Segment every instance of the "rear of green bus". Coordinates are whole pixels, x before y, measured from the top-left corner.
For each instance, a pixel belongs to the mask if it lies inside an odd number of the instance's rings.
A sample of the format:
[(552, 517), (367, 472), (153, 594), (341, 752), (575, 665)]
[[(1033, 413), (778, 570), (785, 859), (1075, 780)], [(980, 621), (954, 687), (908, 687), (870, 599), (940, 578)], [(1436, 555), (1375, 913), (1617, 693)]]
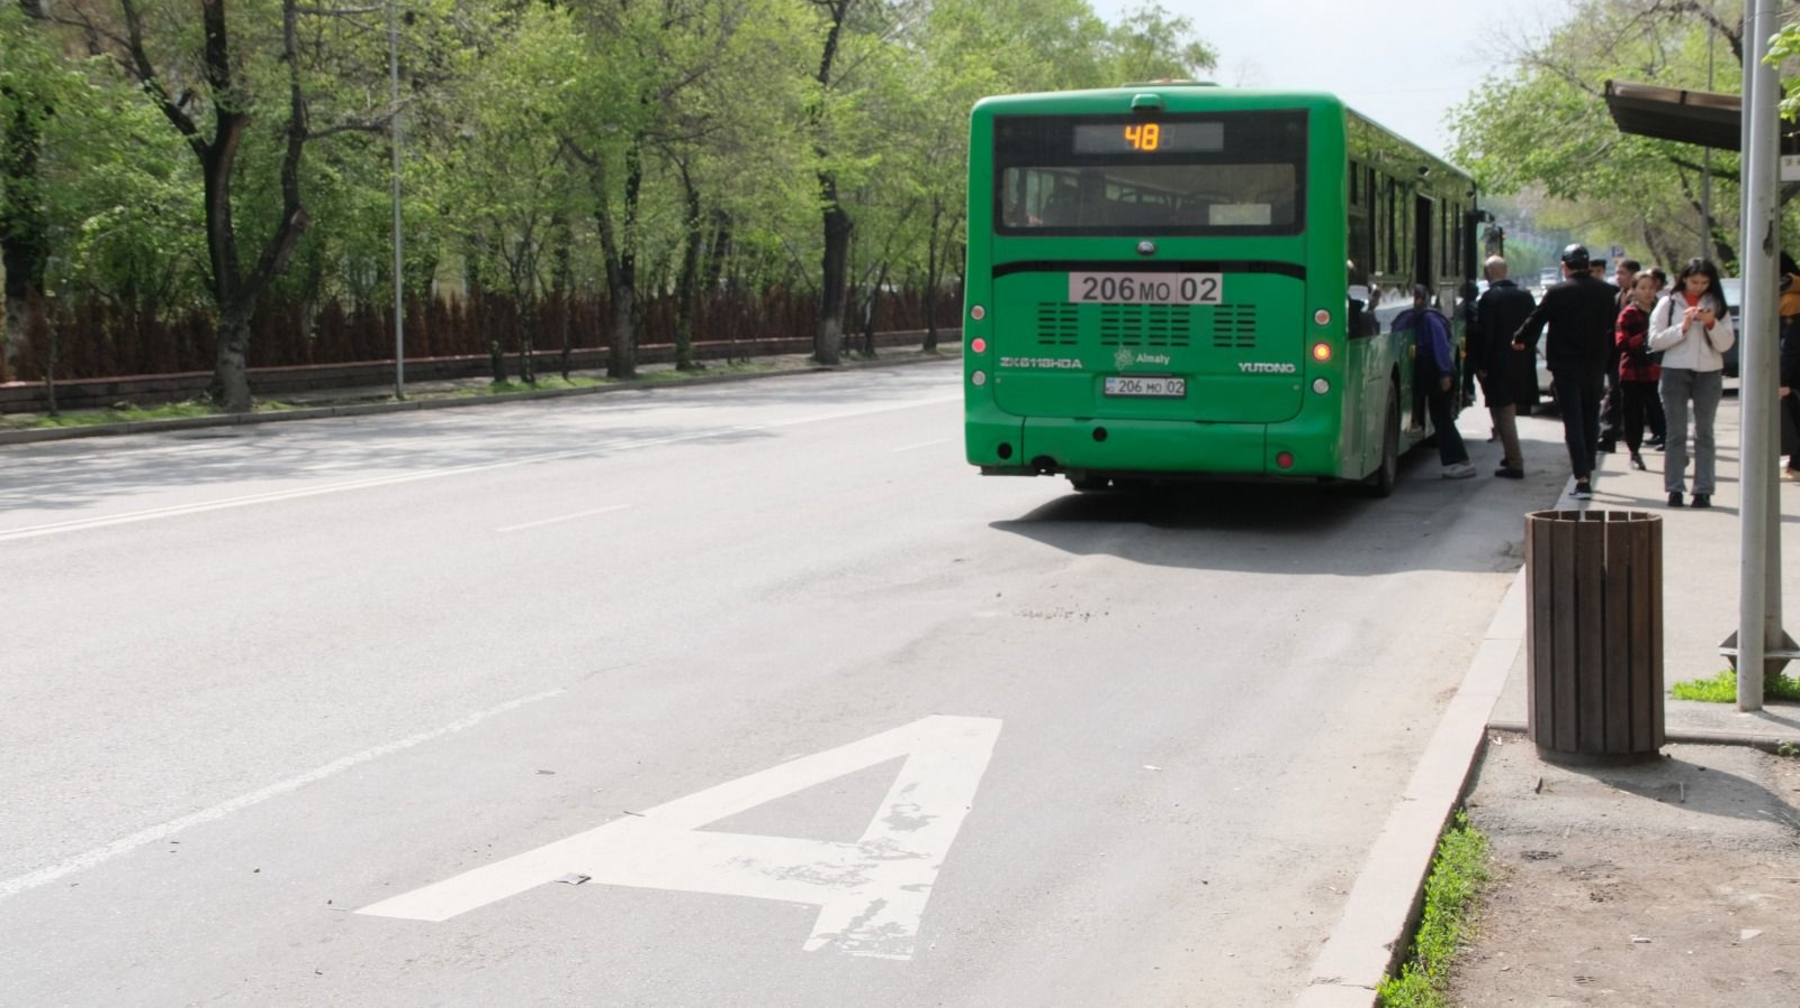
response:
[[(1208, 86), (1155, 84), (1114, 90), (989, 98), (972, 115), (968, 261), (964, 324), (967, 459), (992, 475), (1064, 474), (1081, 488), (1117, 479), (1213, 474), (1241, 477), (1363, 478), (1381, 463), (1380, 422), (1388, 385), (1379, 360), (1362, 360), (1346, 337), (1345, 111), (1331, 95), (1232, 91)], [(1374, 386), (1376, 421), (1358, 424), (1363, 385)]]

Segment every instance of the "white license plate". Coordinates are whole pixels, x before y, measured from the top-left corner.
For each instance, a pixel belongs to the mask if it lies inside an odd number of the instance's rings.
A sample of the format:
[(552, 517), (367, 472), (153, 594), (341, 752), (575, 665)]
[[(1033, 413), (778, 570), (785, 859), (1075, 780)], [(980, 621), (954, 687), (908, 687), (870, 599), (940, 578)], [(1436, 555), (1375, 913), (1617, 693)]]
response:
[(1104, 394), (1108, 396), (1184, 398), (1186, 390), (1186, 378), (1173, 377), (1109, 376), (1104, 378)]
[(1069, 301), (1079, 303), (1158, 304), (1218, 304), (1222, 302), (1222, 273), (1185, 273), (1071, 272), (1069, 276)]

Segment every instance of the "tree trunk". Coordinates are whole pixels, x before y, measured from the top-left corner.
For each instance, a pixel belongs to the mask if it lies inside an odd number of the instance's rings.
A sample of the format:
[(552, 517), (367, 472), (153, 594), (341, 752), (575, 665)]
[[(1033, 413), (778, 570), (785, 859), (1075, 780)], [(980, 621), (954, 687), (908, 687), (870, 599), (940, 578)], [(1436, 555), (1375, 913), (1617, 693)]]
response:
[[(819, 310), (814, 340), (814, 359), (823, 365), (839, 364), (843, 336), (848, 280), (850, 241), (853, 229), (852, 221), (840, 202), (835, 172), (828, 165), (830, 151), (825, 142), (823, 105), (814, 113), (815, 151), (821, 166), (818, 172), (821, 202), (824, 245)], [(830, 22), (816, 79), (824, 92), (829, 92), (842, 30), (853, 0), (813, 0), (825, 10)]]
[(208, 393), (213, 402), (228, 412), (237, 413), (249, 412), (253, 406), (247, 375), (246, 356), (251, 320), (254, 310), (254, 299), (225, 307), (221, 312), (215, 346), (214, 374)]
[(675, 365), (677, 370), (686, 372), (700, 369), (693, 355), (694, 319), (703, 234), (700, 196), (685, 165), (681, 165), (681, 175), (685, 205), (685, 243), (677, 283), (677, 313), (675, 331)]
[(536, 375), (534, 363), (535, 338), (537, 326), (537, 305), (535, 297), (522, 297), (518, 306), (520, 370), (521, 381), (528, 384), (536, 385)]
[(853, 225), (848, 215), (836, 200), (835, 181), (829, 173), (821, 173), (821, 189), (826, 199), (823, 215), (824, 247), (822, 259), (822, 284), (818, 322), (814, 344), (814, 359), (822, 364), (833, 365), (840, 363), (848, 289), (849, 257)]
[(560, 372), (565, 381), (571, 380), (572, 358), (571, 291), (573, 280), (571, 237), (566, 217), (559, 209), (552, 219), (551, 227), (553, 243), (552, 296), (556, 312), (556, 321), (560, 346)]
[(0, 332), (0, 380), (10, 369), (16, 373), (21, 347), (25, 345), (29, 301), (42, 292), (44, 275), (49, 256), (48, 225), (38, 180), (42, 135), (38, 121), (30, 112), (26, 97), (7, 89), (4, 93), (15, 103), (13, 121), (0, 128), (0, 267), (4, 272), (4, 330)]
[(939, 341), (935, 315), (935, 300), (940, 276), (940, 265), (938, 241), (939, 230), (943, 215), (942, 204), (934, 198), (929, 233), (928, 256), (925, 281), (925, 301), (926, 333), (921, 350), (927, 353), (937, 353)]
[(608, 375), (619, 380), (636, 377), (637, 217), (642, 180), (642, 136), (636, 136), (628, 146), (625, 155), (626, 175), (622, 208), (622, 227), (616, 227), (610, 209), (603, 158), (581, 158), (590, 165), (597, 205), (595, 215), (600, 237), (607, 278), (610, 308)]

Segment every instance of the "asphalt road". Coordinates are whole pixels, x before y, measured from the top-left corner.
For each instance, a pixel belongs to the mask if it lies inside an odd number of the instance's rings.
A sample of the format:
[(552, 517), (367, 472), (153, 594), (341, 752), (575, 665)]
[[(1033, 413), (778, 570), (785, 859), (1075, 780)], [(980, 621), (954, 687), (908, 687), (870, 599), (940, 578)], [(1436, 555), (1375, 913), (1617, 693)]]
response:
[(1441, 481), (1428, 451), (1407, 458), (1396, 497), (1372, 502), (1334, 488), (1219, 484), (1150, 495), (1074, 495), (1060, 479), (982, 479), (962, 461), (955, 365), (803, 375), (703, 388), (0, 449), (0, 1005), (1276, 1005), (1295, 998), (1365, 856), (1520, 561), (1521, 513), (1554, 502), (1564, 469), (1551, 420), (1525, 422), (1534, 476), (1522, 483), (1484, 478), (1497, 450), (1472, 438), (1482, 480)]

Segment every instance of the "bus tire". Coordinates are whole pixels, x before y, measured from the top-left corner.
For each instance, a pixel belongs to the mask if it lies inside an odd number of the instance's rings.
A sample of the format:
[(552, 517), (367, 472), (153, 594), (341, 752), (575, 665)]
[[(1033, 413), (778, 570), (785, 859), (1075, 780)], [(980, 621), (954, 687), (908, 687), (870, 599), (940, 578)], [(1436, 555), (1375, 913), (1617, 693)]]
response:
[(1400, 429), (1397, 393), (1394, 387), (1390, 385), (1383, 422), (1381, 459), (1376, 470), (1363, 480), (1363, 488), (1369, 497), (1384, 498), (1391, 496), (1397, 484)]

